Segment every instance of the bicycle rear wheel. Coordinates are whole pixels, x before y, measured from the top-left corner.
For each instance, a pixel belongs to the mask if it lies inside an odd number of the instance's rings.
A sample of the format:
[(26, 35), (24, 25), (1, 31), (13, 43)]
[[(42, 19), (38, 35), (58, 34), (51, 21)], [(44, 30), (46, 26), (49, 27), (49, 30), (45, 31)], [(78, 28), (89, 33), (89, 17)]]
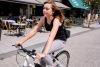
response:
[(69, 52), (64, 50), (60, 52), (54, 57), (64, 66), (62, 67), (68, 67), (70, 56)]

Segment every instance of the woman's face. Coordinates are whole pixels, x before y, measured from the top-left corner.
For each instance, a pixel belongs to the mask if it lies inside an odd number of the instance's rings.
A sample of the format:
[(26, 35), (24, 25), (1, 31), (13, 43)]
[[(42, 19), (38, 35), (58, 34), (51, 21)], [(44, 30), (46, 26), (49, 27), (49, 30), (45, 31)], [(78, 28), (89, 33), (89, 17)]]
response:
[(44, 4), (43, 11), (43, 15), (46, 17), (52, 16), (53, 12), (52, 9), (52, 5), (47, 3), (48, 4)]

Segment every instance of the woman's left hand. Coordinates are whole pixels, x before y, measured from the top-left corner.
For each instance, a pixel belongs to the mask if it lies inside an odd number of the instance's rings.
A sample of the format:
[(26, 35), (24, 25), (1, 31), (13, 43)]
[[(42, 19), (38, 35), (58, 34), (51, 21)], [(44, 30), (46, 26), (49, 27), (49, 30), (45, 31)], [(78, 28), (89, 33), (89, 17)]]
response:
[(36, 58), (38, 59), (42, 59), (40, 58), (44, 57), (46, 56), (42, 53), (36, 53)]

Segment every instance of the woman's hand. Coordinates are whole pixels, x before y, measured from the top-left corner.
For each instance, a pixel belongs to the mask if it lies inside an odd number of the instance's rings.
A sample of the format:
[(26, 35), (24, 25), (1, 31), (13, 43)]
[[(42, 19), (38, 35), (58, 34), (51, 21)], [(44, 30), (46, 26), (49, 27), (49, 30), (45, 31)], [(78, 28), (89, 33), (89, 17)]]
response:
[(38, 59), (42, 59), (40, 58), (45, 57), (45, 54), (41, 53), (37, 52), (39, 53), (36, 53), (36, 58)]
[(16, 44), (16, 46), (22, 45), (23, 44), (19, 41), (18, 41), (14, 44)]

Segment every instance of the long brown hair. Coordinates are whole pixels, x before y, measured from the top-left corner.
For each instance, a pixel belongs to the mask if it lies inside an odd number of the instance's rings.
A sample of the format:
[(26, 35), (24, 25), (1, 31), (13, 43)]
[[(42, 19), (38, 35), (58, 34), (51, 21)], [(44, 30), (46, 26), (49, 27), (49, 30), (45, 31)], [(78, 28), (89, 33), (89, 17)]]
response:
[(43, 5), (47, 4), (47, 3), (52, 5), (53, 15), (54, 18), (58, 18), (60, 21), (61, 23), (63, 21), (64, 17), (63, 13), (56, 5), (53, 0), (49, 0), (43, 3), (45, 4)]

